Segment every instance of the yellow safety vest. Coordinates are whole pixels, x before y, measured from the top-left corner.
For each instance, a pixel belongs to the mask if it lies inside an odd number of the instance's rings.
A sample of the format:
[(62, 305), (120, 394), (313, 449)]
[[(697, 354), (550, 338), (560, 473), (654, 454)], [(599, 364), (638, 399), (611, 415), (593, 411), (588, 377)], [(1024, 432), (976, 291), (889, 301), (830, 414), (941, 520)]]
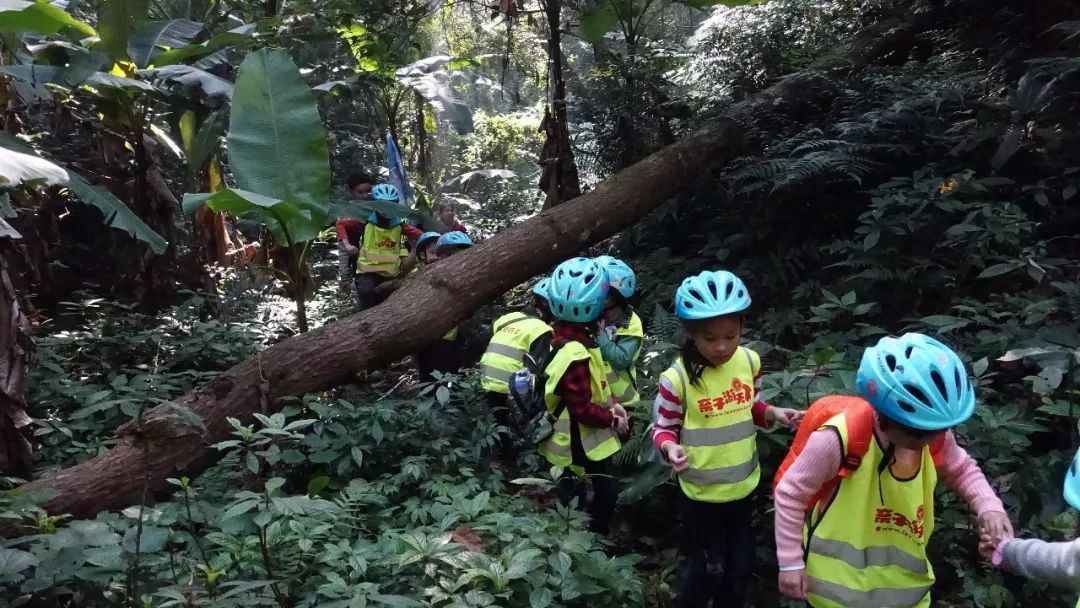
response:
[[(809, 579), (809, 604), (816, 608), (928, 608), (931, 604), (930, 592), (936, 577), (925, 552), (934, 527), (934, 492), (937, 481), (937, 473), (929, 447), (924, 448), (918, 474), (909, 480), (899, 481), (887, 470), (878, 475), (885, 454), (875, 438), (856, 472), (841, 481), (835, 497), (820, 515), (812, 515), (804, 530), (807, 575)], [(848, 434), (844, 416), (839, 414), (822, 426), (835, 429), (846, 447)]]
[[(608, 382), (612, 393), (617, 402), (625, 406), (637, 403), (640, 399), (636, 386), (636, 366), (641, 348), (640, 343), (638, 349), (633, 356), (633, 363), (627, 368), (623, 370), (615, 370), (605, 361)], [(644, 340), (643, 327), (640, 317), (633, 311), (626, 327), (617, 327), (616, 338), (620, 336), (627, 336), (636, 338), (640, 340)]]
[[(593, 404), (606, 408), (611, 408), (611, 395), (607, 385), (602, 356), (598, 348), (587, 349), (581, 342), (571, 341), (561, 347), (546, 368), (545, 402), (550, 413), (554, 413), (561, 400), (555, 390), (566, 371), (573, 362), (587, 360), (590, 374), (591, 400)], [(554, 426), (554, 434), (539, 447), (539, 452), (553, 465), (568, 467), (572, 464), (571, 439), (571, 422), (568, 410), (564, 407)], [(615, 433), (611, 428), (599, 429), (577, 423), (582, 450), (590, 461), (601, 461), (618, 452), (621, 445)]]
[(682, 358), (662, 374), (675, 389), (684, 406), (684, 420), (678, 441), (687, 451), (689, 468), (679, 474), (680, 485), (686, 496), (694, 500), (717, 503), (729, 502), (745, 498), (759, 485), (760, 469), (756, 444), (757, 437), (751, 410), (755, 397), (754, 378), (760, 366), (760, 359), (754, 351), (740, 347), (730, 360), (722, 366), (705, 368), (697, 384), (690, 384)]
[(512, 375), (524, 367), (524, 358), (535, 340), (545, 334), (553, 334), (553, 329), (541, 320), (521, 312), (512, 312), (503, 315), (496, 319), (492, 326), (493, 334), (488, 346), (480, 361), (482, 374), (481, 385), (485, 391), (509, 394), (509, 380)]
[(383, 228), (372, 222), (367, 222), (365, 226), (358, 253), (357, 268), (357, 274), (372, 273), (393, 277), (399, 273), (402, 258), (407, 257), (408, 253), (402, 246), (402, 224), (388, 228)]

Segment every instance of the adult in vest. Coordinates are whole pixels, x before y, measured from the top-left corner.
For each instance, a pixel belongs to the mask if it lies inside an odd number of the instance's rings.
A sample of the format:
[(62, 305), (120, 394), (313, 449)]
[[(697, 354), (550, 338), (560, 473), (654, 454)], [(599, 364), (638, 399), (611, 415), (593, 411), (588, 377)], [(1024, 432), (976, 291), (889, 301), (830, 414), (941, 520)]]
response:
[[(966, 499), (978, 517), (981, 533), (993, 538), (1012, 537), (1012, 528), (1001, 504), (974, 460), (956, 442), (949, 429), (966, 421), (975, 410), (975, 394), (963, 363), (949, 347), (926, 335), (910, 333), (897, 338), (886, 337), (864, 352), (856, 377), (857, 392), (872, 406), (875, 416), (874, 440), (861, 460), (848, 464), (844, 448), (848, 443), (847, 415), (839, 414), (813, 434), (775, 488), (775, 524), (780, 590), (787, 596), (808, 601), (814, 608), (929, 607), (935, 577), (925, 549), (935, 528), (934, 492), (939, 477)], [(809, 504), (810, 498), (838, 478), (842, 465), (848, 468), (831, 496), (823, 496), (817, 504)], [(942, 445), (935, 459), (929, 446), (934, 443)]]
[[(1048, 542), (1037, 539), (1016, 539), (1008, 538), (996, 539), (985, 533), (980, 540), (980, 553), (1001, 569), (1041, 583), (1049, 583), (1075, 592), (1080, 590), (1080, 539), (1058, 542)], [(1065, 476), (1063, 495), (1067, 504), (1076, 510), (1080, 509), (1080, 452), (1078, 450)]]
[[(339, 285), (341, 291), (347, 293), (353, 283), (356, 272), (357, 257), (362, 236), (364, 224), (362, 220), (349, 217), (343, 217), (336, 220), (335, 227), (339, 251)], [(348, 194), (354, 199), (360, 201), (369, 200), (375, 181), (367, 172), (360, 172), (349, 175), (347, 183)]]
[(561, 263), (552, 274), (548, 288), (548, 297), (554, 321), (553, 355), (546, 369), (545, 400), (548, 410), (556, 419), (552, 435), (538, 450), (551, 464), (568, 468), (559, 485), (560, 499), (567, 505), (575, 496), (583, 506), (587, 484), (592, 486), (593, 498), (587, 507), (590, 517), (590, 530), (600, 534), (607, 534), (617, 500), (618, 486), (611, 458), (621, 447), (617, 435), (627, 430), (626, 410), (612, 399), (606, 379), (606, 369), (595, 339), (596, 322), (601, 316), (609, 287), (606, 272), (594, 260), (579, 257)]
[[(553, 332), (546, 291), (550, 279), (544, 277), (532, 287), (532, 303), (519, 311), (509, 312), (495, 319), (492, 325), (492, 336), (485, 351), (480, 360), (481, 382), (489, 408), (493, 411), (499, 425), (508, 428), (517, 421), (511, 414), (509, 399), (509, 379), (516, 372), (524, 368), (526, 355), (538, 363), (543, 361), (550, 349)], [(500, 434), (499, 445), (503, 452), (507, 453), (512, 443)]]
[[(400, 217), (387, 216), (374, 211), (363, 225), (357, 259), (356, 292), (360, 310), (364, 310), (380, 303), (389, 295), (385, 290), (379, 290), (379, 286), (398, 277), (402, 270), (402, 260), (409, 255), (404, 239), (416, 240), (422, 233), (419, 229), (405, 224)], [(389, 184), (379, 184), (372, 189), (373, 200), (400, 202), (399, 194), (396, 188)]]
[(678, 475), (683, 497), (680, 506), (687, 562), (684, 585), (677, 604), (680, 608), (705, 608), (711, 600), (714, 606), (737, 608), (744, 606), (755, 553), (753, 523), (755, 496), (760, 477), (755, 427), (770, 427), (775, 421), (790, 427), (796, 425), (802, 412), (766, 404), (760, 397), (760, 360), (756, 352), (741, 346), (743, 317), (752, 302), (743, 281), (728, 271), (707, 271), (684, 280), (675, 293), (675, 309), (688, 338), (674, 364), (661, 375), (655, 407), (653, 440)]
[(640, 354), (644, 338), (642, 321), (630, 304), (630, 298), (634, 296), (636, 289), (636, 277), (632, 269), (624, 262), (611, 256), (604, 256), (594, 258), (607, 272), (611, 286), (599, 324), (597, 342), (605, 361), (610, 389), (614, 398), (628, 410), (640, 400), (636, 385), (637, 381), (636, 365)]

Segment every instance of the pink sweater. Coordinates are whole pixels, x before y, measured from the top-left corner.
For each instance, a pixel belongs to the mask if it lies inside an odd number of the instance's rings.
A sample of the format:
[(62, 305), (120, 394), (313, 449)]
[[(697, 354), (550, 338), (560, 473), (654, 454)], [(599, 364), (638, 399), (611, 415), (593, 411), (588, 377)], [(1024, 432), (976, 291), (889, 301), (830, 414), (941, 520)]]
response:
[[(803, 451), (791, 466), (775, 490), (775, 534), (778, 561), (781, 571), (804, 569), (802, 538), (805, 507), (811, 496), (835, 476), (841, 466), (841, 447), (839, 439), (834, 432), (815, 432), (806, 443)], [(952, 490), (962, 496), (969, 504), (977, 516), (990, 512), (1004, 512), (1003, 504), (994, 492), (974, 459), (957, 442), (950, 431), (943, 446), (943, 460), (938, 469), (938, 474)], [(883, 444), (888, 445), (884, 435), (878, 427), (877, 433)]]

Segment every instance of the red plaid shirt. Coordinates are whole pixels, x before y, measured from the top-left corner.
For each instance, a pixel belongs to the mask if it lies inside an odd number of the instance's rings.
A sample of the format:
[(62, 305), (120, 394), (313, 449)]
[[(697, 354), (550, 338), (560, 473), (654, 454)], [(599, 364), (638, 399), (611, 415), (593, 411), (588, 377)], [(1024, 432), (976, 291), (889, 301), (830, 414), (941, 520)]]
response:
[[(564, 402), (572, 420), (589, 427), (598, 428), (611, 428), (614, 417), (611, 411), (592, 402), (591, 379), (588, 360), (573, 361), (569, 366), (557, 385), (555, 392)], [(573, 341), (579, 342), (587, 348), (595, 348), (596, 344), (593, 335), (581, 324), (556, 321), (553, 326), (554, 333), (553, 342), (557, 343)]]

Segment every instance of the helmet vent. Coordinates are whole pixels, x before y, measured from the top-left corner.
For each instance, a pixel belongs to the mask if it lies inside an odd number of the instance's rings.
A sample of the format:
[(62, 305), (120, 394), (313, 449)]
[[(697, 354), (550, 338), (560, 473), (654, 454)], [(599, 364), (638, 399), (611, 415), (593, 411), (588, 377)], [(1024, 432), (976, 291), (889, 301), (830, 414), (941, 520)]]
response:
[(734, 284), (729, 282), (726, 286), (725, 292), (725, 296), (726, 298), (730, 298), (734, 289)]
[(922, 390), (915, 386), (910, 384), (905, 384), (903, 385), (916, 400), (927, 407), (932, 409), (933, 405)]
[[(705, 299), (701, 293), (697, 290), (693, 288), (690, 292), (690, 293), (692, 297), (698, 300), (703, 300)], [(692, 303), (688, 300), (687, 303), (689, 305)]]
[(954, 368), (954, 376), (958, 394), (962, 395), (965, 391), (965, 383), (964, 383), (959, 370)]
[[(931, 370), (930, 376), (935, 386), (943, 399), (947, 401), (949, 398), (947, 389), (945, 385), (945, 382), (941, 374), (936, 370)], [(956, 386), (959, 390), (959, 385)]]
[(907, 346), (904, 352), (905, 359), (906, 358), (910, 358), (913, 351), (913, 346)]
[(1069, 474), (1072, 476), (1076, 476), (1077, 472), (1077, 458), (1076, 460), (1075, 457), (1070, 466), (1070, 470)]
[(712, 298), (717, 298), (718, 294), (717, 287), (715, 281), (711, 280), (706, 281)]
[(897, 403), (901, 409), (910, 414), (914, 414), (916, 411), (915, 407), (905, 401), (897, 401)]
[(890, 354), (885, 356), (885, 362), (888, 367), (890, 371), (896, 371), (896, 366), (897, 362), (895, 356)]

